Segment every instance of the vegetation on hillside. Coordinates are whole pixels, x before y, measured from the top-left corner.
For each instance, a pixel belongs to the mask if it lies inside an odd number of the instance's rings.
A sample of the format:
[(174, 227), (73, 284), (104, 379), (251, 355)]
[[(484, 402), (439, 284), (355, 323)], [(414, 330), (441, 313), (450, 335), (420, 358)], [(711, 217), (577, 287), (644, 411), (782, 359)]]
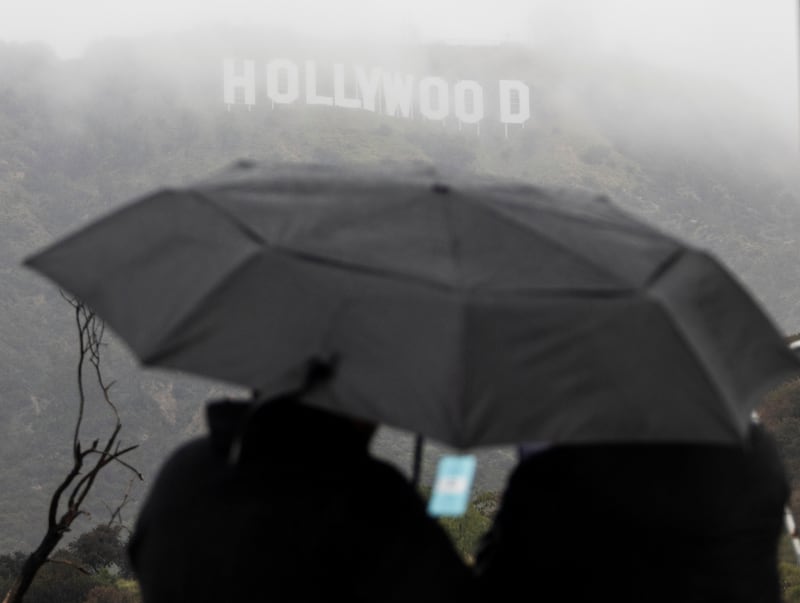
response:
[[(44, 566), (26, 594), (25, 603), (136, 603), (140, 601), (137, 584), (132, 575), (125, 552), (125, 534), (120, 525), (99, 524), (83, 534), (71, 544), (58, 550), (53, 556), (53, 560)], [(12, 553), (0, 554), (0, 595), (7, 592), (25, 560), (25, 554), (19, 551)]]
[[(607, 195), (631, 211), (718, 254), (770, 310), (783, 330), (796, 332), (800, 323), (800, 269), (796, 241), (800, 218), (797, 172), (779, 136), (747, 117), (758, 113), (721, 84), (687, 81), (682, 76), (631, 64), (624, 74), (602, 65), (577, 65), (562, 57), (533, 55), (522, 48), (425, 47), (361, 56), (360, 60), (403, 61), (400, 67), (422, 75), (493, 80), (500, 74), (529, 82), (532, 90), (532, 119), (522, 128), (473, 127), (328, 107), (295, 105), (226, 108), (222, 101), (221, 61), (231, 54), (260, 60), (306, 50), (286, 37), (257, 34), (224, 36), (200, 34), (101, 43), (80, 60), (61, 61), (41, 46), (0, 44), (0, 380), (0, 552), (30, 549), (46, 513), (46, 499), (67, 460), (62, 451), (70, 436), (63, 428), (74, 420), (74, 401), (65, 396), (73, 381), (69, 317), (55, 288), (19, 266), (23, 258), (64, 234), (156, 187), (180, 183), (211, 173), (237, 159), (393, 162), (410, 161), (433, 162), (448, 169), (518, 178), (549, 185), (588, 188)], [(203, 402), (229, 392), (223, 385), (159, 371), (141, 371), (125, 348), (111, 338), (106, 357), (117, 381), (115, 389), (122, 420), (131, 439), (143, 443), (131, 459), (149, 481), (170, 449), (204, 429)], [(794, 476), (797, 402), (788, 392), (780, 401), (771, 400), (761, 412), (778, 436)], [(478, 490), (500, 490), (512, 457), (486, 455), (490, 470), (478, 469)], [(118, 474), (97, 483), (99, 500), (118, 500)], [(296, 57), (350, 60), (344, 50), (332, 49), (329, 57)], [(131, 517), (148, 483), (134, 494)], [(91, 527), (89, 522), (75, 526), (74, 535)], [(89, 415), (87, 426), (103, 420)]]

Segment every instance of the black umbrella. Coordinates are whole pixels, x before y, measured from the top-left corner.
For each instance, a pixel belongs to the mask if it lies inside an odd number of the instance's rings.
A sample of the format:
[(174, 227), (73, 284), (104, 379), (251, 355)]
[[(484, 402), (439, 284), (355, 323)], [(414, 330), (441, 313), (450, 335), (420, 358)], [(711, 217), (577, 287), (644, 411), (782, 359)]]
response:
[(335, 377), (313, 393), (314, 404), (423, 434), (458, 448), (526, 441), (736, 441), (745, 431), (751, 413), (764, 389), (800, 366), (763, 310), (716, 259), (630, 216), (602, 197), (487, 179), (439, 178), (434, 171), (292, 164), (258, 165), (241, 162), (219, 176), (185, 187), (157, 191), (68, 236), (25, 262), (95, 309), (146, 365), (169, 367), (254, 388), (267, 393), (294, 389), (305, 380), (309, 362), (336, 362)]

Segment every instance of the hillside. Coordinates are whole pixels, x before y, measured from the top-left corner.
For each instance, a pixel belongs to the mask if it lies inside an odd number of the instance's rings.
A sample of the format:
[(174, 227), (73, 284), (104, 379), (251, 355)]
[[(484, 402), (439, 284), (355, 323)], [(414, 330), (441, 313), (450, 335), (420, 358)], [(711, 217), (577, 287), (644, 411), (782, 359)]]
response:
[[(764, 303), (786, 334), (800, 331), (800, 264), (796, 240), (800, 219), (797, 155), (744, 95), (713, 82), (688, 81), (682, 74), (654, 71), (633, 61), (623, 72), (603, 64), (577, 65), (558, 57), (533, 55), (521, 47), (415, 47), (374, 50), (313, 47), (276, 32), (220, 31), (97, 44), (83, 59), (60, 61), (45, 47), (0, 44), (0, 447), (4, 466), (0, 478), (0, 552), (29, 547), (40, 531), (48, 491), (66, 466), (71, 424), (75, 415), (75, 339), (68, 306), (50, 284), (19, 266), (22, 259), (45, 244), (154, 187), (184, 182), (210, 173), (239, 158), (366, 162), (421, 161), (463, 171), (517, 178), (549, 185), (586, 188), (604, 193), (633, 212), (718, 254)], [(266, 61), (276, 57), (318, 61), (319, 65), (365, 63), (397, 72), (436, 76), (449, 83), (466, 77), (482, 83), (488, 92), (499, 79), (526, 81), (531, 88), (531, 119), (523, 125), (502, 126), (487, 99), (487, 117), (479, 126), (448, 117), (440, 121), (423, 118), (417, 109), (409, 118), (325, 105), (270, 104), (259, 91), (254, 105), (223, 103), (223, 60), (229, 57), (255, 61), (261, 86)], [(220, 384), (139, 369), (124, 347), (112, 341), (103, 359), (124, 419), (123, 441), (142, 443), (134, 461), (149, 480), (169, 449), (203, 430), (202, 402), (232, 390)], [(514, 458), (510, 451), (486, 451), (477, 476), (479, 489), (499, 489)], [(378, 442), (379, 454), (410, 467), (411, 440), (403, 434), (385, 433)], [(100, 483), (94, 517), (101, 520), (128, 482), (121, 472)], [(86, 427), (87, 436), (107, 428), (101, 407), (95, 408)], [(126, 515), (130, 520), (147, 483), (140, 486)], [(428, 455), (427, 476), (435, 455)]]

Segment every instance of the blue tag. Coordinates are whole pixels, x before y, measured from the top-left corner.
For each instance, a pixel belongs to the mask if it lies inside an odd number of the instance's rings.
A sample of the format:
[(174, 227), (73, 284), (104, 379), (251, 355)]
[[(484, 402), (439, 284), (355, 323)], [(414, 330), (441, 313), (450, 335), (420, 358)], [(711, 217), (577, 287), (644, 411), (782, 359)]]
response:
[(428, 507), (428, 514), (432, 516), (461, 516), (466, 512), (468, 505), (476, 464), (476, 457), (472, 455), (444, 455), (439, 461), (432, 492)]

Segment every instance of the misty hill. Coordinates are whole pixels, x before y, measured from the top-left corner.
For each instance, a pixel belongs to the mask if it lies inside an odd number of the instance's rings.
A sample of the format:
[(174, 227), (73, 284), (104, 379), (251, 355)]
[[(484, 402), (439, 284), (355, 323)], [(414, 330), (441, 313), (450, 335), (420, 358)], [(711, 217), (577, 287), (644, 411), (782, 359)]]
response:
[[(446, 169), (518, 178), (547, 185), (587, 188), (602, 193), (659, 226), (716, 252), (765, 304), (786, 334), (800, 331), (800, 277), (796, 239), (800, 221), (796, 155), (778, 126), (744, 95), (717, 82), (693, 81), (679, 73), (656, 71), (632, 60), (629, 65), (579, 64), (559, 56), (536, 54), (519, 47), (322, 47), (279, 32), (217, 30), (128, 41), (110, 41), (94, 46), (83, 59), (60, 61), (44, 46), (0, 45), (0, 437), (0, 553), (30, 546), (41, 530), (47, 496), (68, 463), (70, 430), (75, 417), (75, 339), (69, 307), (50, 284), (19, 266), (23, 257), (107, 211), (158, 186), (185, 182), (218, 170), (236, 159), (391, 162), (408, 161), (432, 162)], [(264, 93), (265, 65), (274, 58), (287, 59), (304, 79), (307, 59), (319, 67), (319, 95), (333, 94), (330, 73), (335, 64), (383, 69), (386, 73), (437, 77), (451, 87), (459, 80), (477, 81), (487, 93), (486, 119), (477, 124), (424, 118), (418, 106), (405, 118), (366, 110), (302, 103), (272, 105)], [(142, 443), (134, 461), (148, 479), (172, 447), (203, 429), (202, 401), (236, 391), (220, 384), (139, 368), (124, 348), (112, 340), (103, 361), (124, 420), (123, 441)], [(530, 87), (531, 118), (523, 125), (500, 123), (494, 92), (500, 79), (523, 81)], [(258, 86), (255, 104), (223, 102), (224, 59), (233, 58), (241, 71), (248, 59), (255, 63)], [(479, 489), (498, 489), (514, 459), (510, 451), (485, 451), (477, 477)], [(406, 467), (410, 466), (411, 438), (387, 431), (378, 441), (379, 452)], [(109, 474), (98, 489), (98, 500), (113, 505), (128, 484), (125, 473)], [(84, 430), (89, 439), (109, 427), (99, 406), (91, 412)], [(125, 515), (130, 521), (147, 484), (142, 485)], [(100, 502), (94, 507), (95, 520), (105, 519), (107, 511)]]

